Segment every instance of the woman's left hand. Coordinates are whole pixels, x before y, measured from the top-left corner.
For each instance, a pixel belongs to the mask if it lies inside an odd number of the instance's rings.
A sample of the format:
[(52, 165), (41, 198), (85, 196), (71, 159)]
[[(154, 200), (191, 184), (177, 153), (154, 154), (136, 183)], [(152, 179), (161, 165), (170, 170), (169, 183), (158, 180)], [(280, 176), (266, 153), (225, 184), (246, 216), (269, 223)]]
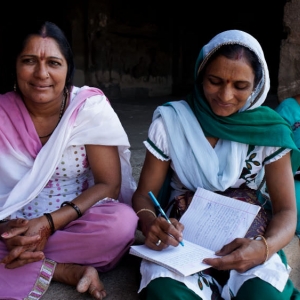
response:
[(30, 220), (26, 220), (26, 226), (18, 226), (18, 220), (13, 220), (9, 221), (7, 225), (7, 230), (1, 235), (2, 239), (6, 245), (9, 252), (0, 262), (5, 264), (6, 268), (16, 268), (32, 262), (38, 261), (44, 258), (43, 250), (45, 246), (50, 235), (50, 231), (47, 225), (47, 219), (43, 216)]
[(264, 263), (266, 256), (266, 248), (264, 242), (260, 240), (254, 240), (246, 238), (236, 238), (236, 239), (222, 247), (222, 248), (214, 254), (222, 257), (218, 258), (207, 258), (203, 260), (203, 262), (218, 270), (235, 270), (238, 272), (242, 273), (256, 266)]

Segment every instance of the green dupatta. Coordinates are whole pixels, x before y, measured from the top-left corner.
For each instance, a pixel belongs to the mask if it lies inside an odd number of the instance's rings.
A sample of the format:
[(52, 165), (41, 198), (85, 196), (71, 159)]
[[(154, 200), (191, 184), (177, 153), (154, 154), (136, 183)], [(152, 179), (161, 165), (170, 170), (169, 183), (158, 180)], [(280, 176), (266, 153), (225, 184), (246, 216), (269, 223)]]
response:
[(289, 124), (276, 112), (267, 106), (258, 107), (252, 110), (248, 110), (225, 117), (221, 117), (214, 114), (206, 102), (202, 97), (198, 97), (195, 99), (193, 95), (189, 95), (187, 100), (197, 119), (201, 126), (205, 136), (209, 136), (251, 145), (264, 146), (272, 146), (292, 149), (292, 161), (293, 171), (297, 170), (300, 164), (300, 152), (294, 141), (294, 135)]

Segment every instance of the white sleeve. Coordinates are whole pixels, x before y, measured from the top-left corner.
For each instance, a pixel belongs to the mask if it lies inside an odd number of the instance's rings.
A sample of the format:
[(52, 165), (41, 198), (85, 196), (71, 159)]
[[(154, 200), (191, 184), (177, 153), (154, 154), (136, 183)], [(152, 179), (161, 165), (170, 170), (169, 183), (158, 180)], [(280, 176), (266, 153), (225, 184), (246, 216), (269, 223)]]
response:
[(161, 117), (160, 117), (156, 119), (151, 123), (151, 124), (148, 131), (148, 138), (144, 143), (144, 144), (149, 151), (156, 157), (161, 160), (165, 161), (170, 160), (169, 153), (169, 147), (168, 145), (166, 132)]
[(278, 147), (264, 147), (265, 149), (265, 154), (264, 165), (266, 165), (275, 161), (276, 161), (281, 158), (289, 152), (292, 150), (287, 148), (286, 149)]

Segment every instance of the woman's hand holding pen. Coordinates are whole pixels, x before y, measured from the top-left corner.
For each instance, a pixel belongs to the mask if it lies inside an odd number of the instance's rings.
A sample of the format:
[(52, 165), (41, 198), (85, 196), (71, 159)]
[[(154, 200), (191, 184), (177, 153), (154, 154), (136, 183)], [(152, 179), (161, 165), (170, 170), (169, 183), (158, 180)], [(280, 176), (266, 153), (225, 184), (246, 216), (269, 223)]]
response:
[(146, 234), (145, 244), (150, 248), (154, 250), (162, 250), (166, 248), (171, 245), (172, 246), (177, 247), (183, 239), (183, 233), (184, 225), (179, 222), (175, 219), (171, 218), (171, 224), (167, 222), (166, 218), (161, 217), (157, 217), (151, 224), (148, 228), (148, 232)]
[[(156, 209), (161, 215), (171, 226), (175, 226), (171, 221), (162, 208), (159, 202), (156, 198), (152, 191), (149, 191), (148, 194), (150, 197)], [(184, 244), (182, 240), (182, 233), (177, 240), (183, 247), (184, 245)], [(161, 239), (160, 238), (156, 244), (157, 247), (159, 247), (161, 243)], [(176, 239), (176, 236), (172, 235), (172, 233), (169, 233), (167, 232), (168, 235), (173, 238)], [(178, 223), (177, 220), (176, 223)], [(170, 243), (166, 244), (169, 245), (169, 244)], [(170, 230), (169, 228), (168, 230)]]

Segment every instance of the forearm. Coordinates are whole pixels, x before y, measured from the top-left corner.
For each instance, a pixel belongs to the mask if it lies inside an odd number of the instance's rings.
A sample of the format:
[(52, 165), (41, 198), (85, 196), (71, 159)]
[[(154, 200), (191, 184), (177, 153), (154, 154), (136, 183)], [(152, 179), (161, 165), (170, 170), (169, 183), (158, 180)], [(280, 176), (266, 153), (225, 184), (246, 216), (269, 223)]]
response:
[(293, 238), (295, 234), (296, 222), (297, 218), (296, 214), (294, 210), (285, 210), (274, 214), (270, 222), (264, 235), (267, 241), (269, 248), (269, 254), (270, 256), (275, 253), (284, 248)]
[(132, 204), (135, 211), (138, 215), (139, 219), (139, 227), (142, 231), (145, 236), (148, 232), (150, 226), (156, 218), (156, 212), (153, 203), (148, 194), (150, 190), (156, 198), (161, 189), (165, 180), (168, 171), (170, 166), (170, 161), (162, 161), (158, 159), (152, 154), (147, 150), (144, 165), (140, 177), (138, 187), (133, 195), (132, 200)]
[[(118, 199), (120, 188), (119, 186), (111, 186), (113, 185), (99, 183), (89, 188), (83, 192), (77, 197), (72, 200), (72, 201), (78, 208), (82, 215), (91, 207), (100, 200), (107, 197), (115, 199)], [(78, 212), (74, 208), (69, 205), (66, 205), (51, 213), (55, 229), (56, 230), (64, 227), (72, 221), (78, 218), (79, 216)]]
[(150, 225), (156, 217), (156, 213), (155, 208), (149, 197), (141, 194), (137, 191), (136, 191), (133, 196), (132, 203), (133, 203), (133, 207), (139, 218), (139, 222), (138, 223), (139, 227), (145, 236), (148, 231), (148, 229)]
[(297, 218), (297, 212), (295, 192), (294, 180), (290, 162), (290, 153), (288, 153), (281, 158), (265, 166), (265, 175), (267, 188), (271, 202), (272, 210), (272, 218), (265, 234), (270, 251), (270, 255), (285, 247), (292, 239), (295, 233)]

